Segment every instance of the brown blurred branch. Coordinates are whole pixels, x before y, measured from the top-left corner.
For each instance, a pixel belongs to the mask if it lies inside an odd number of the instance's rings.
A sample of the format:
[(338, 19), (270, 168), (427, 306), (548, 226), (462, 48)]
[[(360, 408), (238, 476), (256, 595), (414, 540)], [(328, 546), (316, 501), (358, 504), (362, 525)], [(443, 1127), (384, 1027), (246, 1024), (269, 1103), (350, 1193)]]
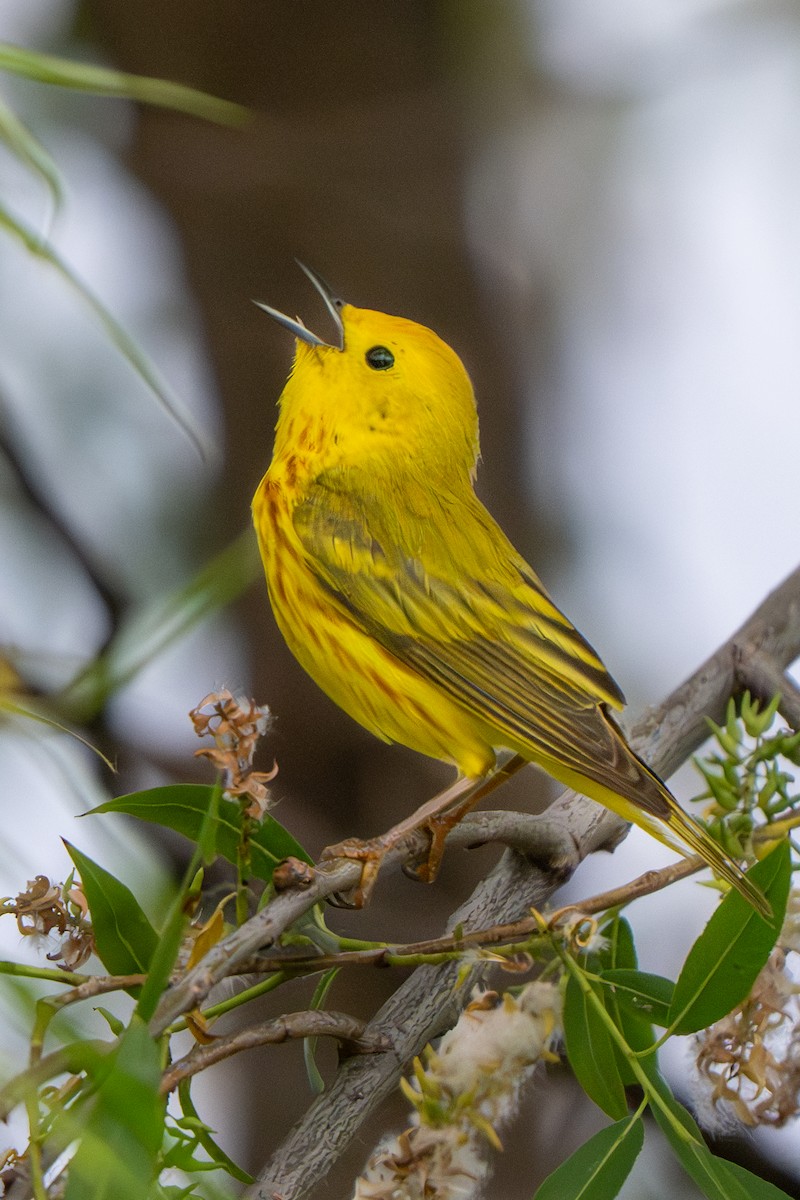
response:
[(85, 546), (60, 509), (17, 448), (11, 407), (0, 394), (0, 454), (5, 456), (15, 475), (16, 483), (22, 500), (45, 520), (87, 576), (108, 613), (109, 625), (104, 644), (108, 643), (119, 626), (123, 610), (123, 600), (107, 581), (102, 566)]
[[(393, 1052), (374, 1057), (353, 1059), (343, 1064), (330, 1088), (315, 1101), (266, 1166), (257, 1184), (247, 1193), (249, 1200), (302, 1200), (322, 1180), (368, 1116), (396, 1086), (402, 1068), (431, 1039), (450, 1026), (469, 999), (478, 968), (455, 990), (459, 966), (452, 963), (420, 967), (389, 999), (367, 1028), (392, 1037)], [(635, 726), (630, 737), (637, 751), (662, 775), (668, 776), (707, 740), (706, 717), (722, 722), (728, 699), (746, 687), (765, 698), (764, 662), (772, 664), (768, 692), (778, 683), (791, 696), (796, 688), (782, 673), (800, 654), (800, 567), (769, 596), (744, 625), (658, 708), (649, 710)], [(474, 929), (518, 919), (530, 906), (541, 908), (564, 879), (564, 865), (556, 874), (509, 850), (495, 868), (454, 915), (448, 925)], [(562, 826), (565, 846), (572, 844), (578, 860), (619, 838), (621, 824), (616, 817), (575, 793), (566, 792), (547, 810), (550, 823)]]

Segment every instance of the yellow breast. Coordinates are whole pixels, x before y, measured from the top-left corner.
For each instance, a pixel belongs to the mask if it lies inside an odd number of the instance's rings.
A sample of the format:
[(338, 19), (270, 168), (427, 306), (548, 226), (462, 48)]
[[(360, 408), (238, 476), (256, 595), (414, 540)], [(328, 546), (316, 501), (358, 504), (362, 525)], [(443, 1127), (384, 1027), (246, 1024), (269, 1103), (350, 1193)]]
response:
[(287, 645), (307, 673), (328, 696), (358, 722), (382, 740), (398, 742), (431, 757), (454, 763), (465, 776), (483, 777), (494, 766), (495, 753), (476, 720), (388, 652), (358, 626), (350, 614), (331, 596), (318, 578), (292, 525), (294, 488), (286, 485), (285, 464), (275, 462), (257, 489), (253, 503), (253, 514), (273, 612)]

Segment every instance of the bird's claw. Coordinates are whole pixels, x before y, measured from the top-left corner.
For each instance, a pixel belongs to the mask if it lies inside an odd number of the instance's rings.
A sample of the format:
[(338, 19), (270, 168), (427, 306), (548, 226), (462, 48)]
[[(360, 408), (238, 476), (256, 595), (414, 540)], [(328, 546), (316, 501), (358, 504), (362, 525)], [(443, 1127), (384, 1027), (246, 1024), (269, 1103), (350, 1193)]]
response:
[(354, 838), (349, 838), (323, 849), (320, 862), (328, 862), (338, 859), (361, 862), (362, 866), (361, 876), (357, 885), (351, 890), (333, 893), (329, 898), (329, 902), (336, 907), (354, 909), (362, 908), (367, 902), (374, 888), (381, 865), (389, 847), (382, 838), (362, 840)]

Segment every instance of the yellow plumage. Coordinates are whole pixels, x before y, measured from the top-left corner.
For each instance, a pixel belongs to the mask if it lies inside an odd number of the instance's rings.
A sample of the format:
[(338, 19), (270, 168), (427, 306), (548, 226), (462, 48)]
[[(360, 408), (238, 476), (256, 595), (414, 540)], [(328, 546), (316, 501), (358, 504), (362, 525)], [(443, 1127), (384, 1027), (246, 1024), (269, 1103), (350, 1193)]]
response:
[(272, 463), (254, 497), (253, 514), (274, 613), (286, 642), (303, 667), (335, 702), (375, 735), (453, 763), (466, 778), (480, 779), (494, 770), (496, 749), (510, 749), (678, 849), (691, 848), (763, 912), (765, 900), (631, 749), (609, 712), (623, 706), (623, 696), (595, 652), (552, 602), (539, 580), (474, 494), (473, 482), (478, 455), (477, 413), (471, 383), (459, 358), (436, 334), (414, 322), (336, 302), (314, 276), (342, 331), (342, 347), (324, 344), (299, 323), (266, 309), (299, 338), (292, 373), (282, 394)]

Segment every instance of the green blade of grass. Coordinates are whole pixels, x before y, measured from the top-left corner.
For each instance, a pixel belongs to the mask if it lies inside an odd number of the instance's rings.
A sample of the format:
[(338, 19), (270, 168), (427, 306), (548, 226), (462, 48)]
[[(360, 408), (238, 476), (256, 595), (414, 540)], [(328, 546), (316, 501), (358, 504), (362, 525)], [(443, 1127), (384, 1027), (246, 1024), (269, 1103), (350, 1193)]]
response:
[(131, 74), (29, 50), (9, 43), (0, 43), (0, 70), (5, 70), (37, 82), (104, 96), (130, 99), (171, 109), (222, 124), (241, 125), (249, 116), (247, 109), (233, 102), (222, 100), (190, 87), (165, 80)]
[(202, 460), (209, 459), (210, 449), (196, 428), (192, 417), (182, 402), (162, 378), (149, 358), (105, 306), (89, 289), (49, 243), (0, 203), (0, 227), (20, 242), (29, 253), (49, 265), (72, 290), (77, 293), (98, 319), (106, 336), (152, 392), (161, 406), (193, 444)]
[(54, 215), (59, 210), (63, 202), (63, 187), (60, 174), (54, 161), (46, 149), (19, 119), (10, 107), (0, 100), (0, 139), (14, 156), (28, 169), (40, 177), (46, 186), (50, 195)]

